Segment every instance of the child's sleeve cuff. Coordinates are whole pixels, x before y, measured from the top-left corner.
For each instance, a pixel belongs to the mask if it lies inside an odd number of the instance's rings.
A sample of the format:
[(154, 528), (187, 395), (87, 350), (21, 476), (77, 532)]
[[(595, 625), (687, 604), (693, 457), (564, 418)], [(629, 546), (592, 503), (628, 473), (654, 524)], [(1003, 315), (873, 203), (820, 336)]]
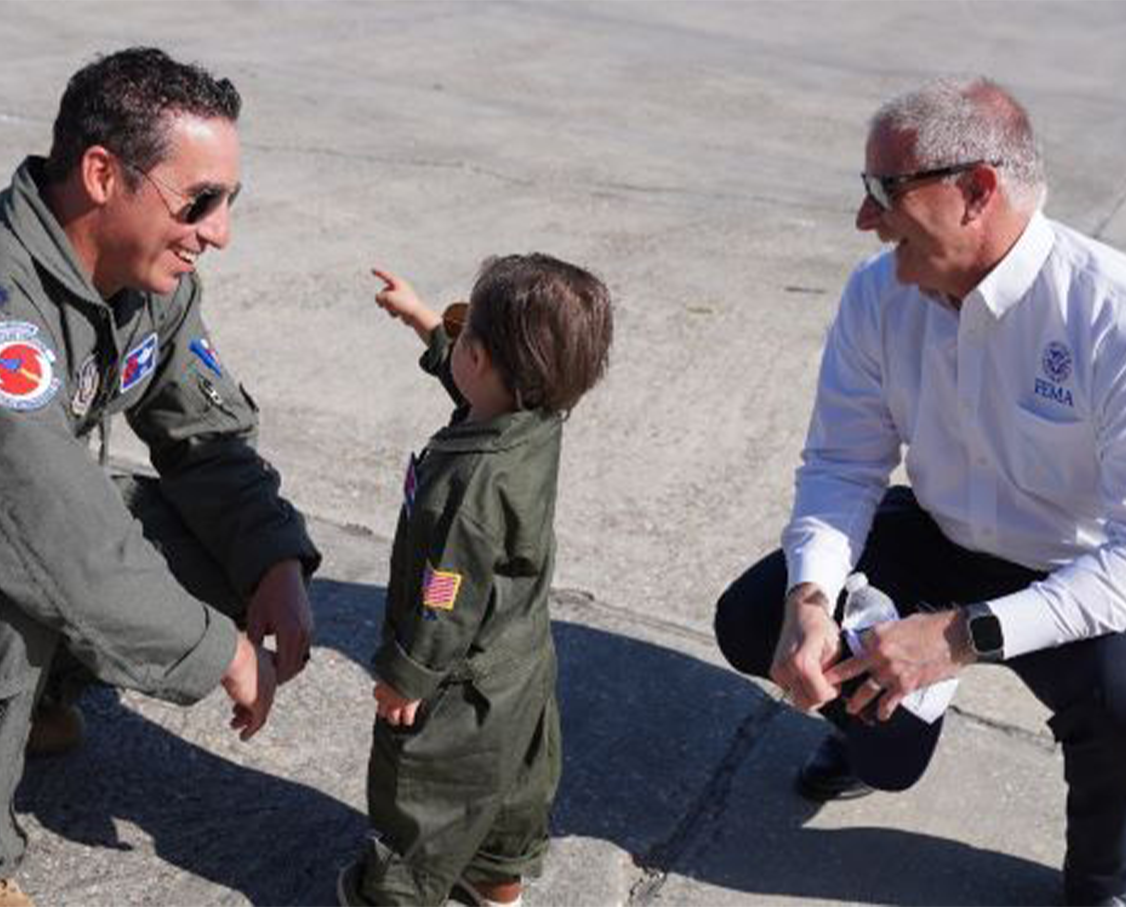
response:
[(410, 700), (423, 699), (432, 694), (448, 672), (433, 670), (411, 658), (395, 640), (390, 640), (381, 646), (373, 661), (374, 671), (380, 680), (387, 683), (402, 696)]

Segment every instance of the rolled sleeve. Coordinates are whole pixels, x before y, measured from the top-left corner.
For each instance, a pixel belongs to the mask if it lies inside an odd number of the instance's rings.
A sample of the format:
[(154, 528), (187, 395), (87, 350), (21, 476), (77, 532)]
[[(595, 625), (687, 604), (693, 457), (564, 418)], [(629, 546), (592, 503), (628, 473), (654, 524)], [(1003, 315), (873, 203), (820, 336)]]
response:
[(388, 684), (403, 697), (413, 700), (424, 699), (435, 691), (448, 672), (432, 669), (414, 659), (401, 647), (397, 641), (392, 639), (384, 643), (376, 654), (373, 665), (377, 677)]

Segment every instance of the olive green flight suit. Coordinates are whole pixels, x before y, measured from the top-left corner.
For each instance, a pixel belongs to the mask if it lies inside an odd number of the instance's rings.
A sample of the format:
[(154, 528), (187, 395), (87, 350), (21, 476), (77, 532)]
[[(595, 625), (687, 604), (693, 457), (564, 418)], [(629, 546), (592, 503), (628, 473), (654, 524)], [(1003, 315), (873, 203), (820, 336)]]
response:
[(548, 818), (560, 774), (560, 731), (555, 695), (556, 663), (547, 605), (556, 549), (553, 527), (562, 426), (560, 416), (521, 410), (483, 423), (465, 421), (467, 410), (449, 376), (449, 338), (438, 327), (422, 360), (423, 369), (439, 376), (460, 405), (450, 425), (433, 436), (418, 459), (412, 458), (394, 543), (382, 640), (373, 662), (376, 675), (406, 697), (423, 700), (414, 727), (400, 728), (376, 720), (368, 776), (369, 817), (373, 828), (360, 893), (374, 904), (441, 904), (460, 876), (477, 881), (538, 874), (549, 839)]
[[(73, 655), (99, 680), (177, 703), (194, 703), (215, 688), (234, 654), (238, 631), (233, 620), (196, 596), (205, 596), (237, 616), (267, 569), (283, 559), (300, 558), (308, 576), (320, 561), (299, 514), (280, 496), (277, 473), (253, 450), (257, 421), (254, 405), (217, 357), (200, 315), (201, 285), (193, 272), (167, 297), (125, 289), (108, 301), (100, 298), (40, 193), (43, 160), (29, 157), (0, 198), (0, 877), (11, 876), (25, 845), (12, 811), (12, 795), (21, 775), (31, 712), (57, 649)], [(95, 425), (120, 412), (148, 447), (159, 479), (111, 478), (89, 453), (89, 436)]]

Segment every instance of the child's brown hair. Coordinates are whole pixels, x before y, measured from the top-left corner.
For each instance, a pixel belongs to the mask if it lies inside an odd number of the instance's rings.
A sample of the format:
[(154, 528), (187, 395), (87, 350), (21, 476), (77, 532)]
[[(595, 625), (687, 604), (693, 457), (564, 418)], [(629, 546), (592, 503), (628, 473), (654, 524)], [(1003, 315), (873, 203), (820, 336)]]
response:
[(468, 328), (474, 339), (483, 345), (519, 407), (568, 414), (585, 392), (598, 382), (606, 371), (614, 327), (609, 292), (601, 280), (582, 268), (541, 253), (488, 258), (483, 262), (472, 291)]

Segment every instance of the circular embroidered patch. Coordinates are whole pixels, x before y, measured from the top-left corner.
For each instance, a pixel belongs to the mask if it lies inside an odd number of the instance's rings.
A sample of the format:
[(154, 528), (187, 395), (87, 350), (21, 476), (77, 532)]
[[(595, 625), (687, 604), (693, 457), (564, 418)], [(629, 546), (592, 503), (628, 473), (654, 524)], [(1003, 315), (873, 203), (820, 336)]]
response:
[(55, 354), (37, 337), (39, 330), (37, 326), (23, 322), (0, 322), (0, 405), (14, 410), (34, 410), (46, 405), (54, 396), (60, 385), (54, 369)]
[(1054, 340), (1046, 345), (1042, 358), (1042, 365), (1044, 372), (1049, 379), (1057, 384), (1066, 381), (1070, 374), (1072, 367), (1072, 359), (1071, 352), (1065, 344)]

